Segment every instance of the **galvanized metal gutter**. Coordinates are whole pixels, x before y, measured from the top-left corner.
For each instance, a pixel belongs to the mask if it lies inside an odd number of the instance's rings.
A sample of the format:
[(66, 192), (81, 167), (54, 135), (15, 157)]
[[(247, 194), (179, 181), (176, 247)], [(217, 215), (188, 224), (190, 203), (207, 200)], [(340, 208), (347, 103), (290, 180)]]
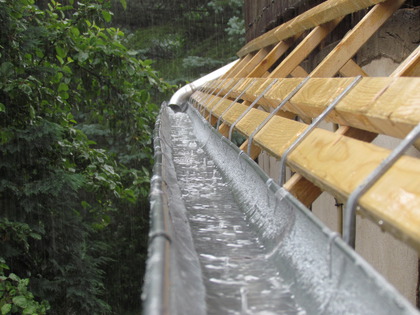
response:
[(190, 96), (197, 90), (201, 88), (204, 84), (212, 80), (216, 79), (220, 77), (231, 69), (239, 60), (236, 60), (204, 76), (182, 87), (174, 93), (169, 102), (169, 105), (176, 105), (181, 106), (185, 104)]
[[(170, 149), (170, 145), (162, 141), (167, 141), (167, 136), (161, 135), (162, 112), (168, 104), (164, 102), (161, 107), (161, 112), (155, 124), (153, 139), (154, 139), (154, 161), (153, 176), (151, 180), (151, 188), (149, 197), (151, 206), (148, 257), (146, 275), (142, 296), (143, 304), (143, 313), (149, 315), (177, 314), (174, 308), (175, 304), (173, 294), (173, 285), (171, 288), (171, 280), (174, 276), (174, 254), (172, 249), (173, 229), (173, 225), (169, 217), (168, 202), (167, 196), (168, 194), (165, 184), (170, 181), (171, 174), (167, 174), (170, 167), (170, 156), (167, 156)], [(175, 105), (181, 107), (185, 105), (191, 94), (208, 82), (218, 78), (227, 72), (236, 64), (237, 59), (229, 64), (218, 69), (205, 76), (198, 79), (176, 91), (170, 100), (169, 105)], [(162, 148), (167, 151), (162, 153)]]

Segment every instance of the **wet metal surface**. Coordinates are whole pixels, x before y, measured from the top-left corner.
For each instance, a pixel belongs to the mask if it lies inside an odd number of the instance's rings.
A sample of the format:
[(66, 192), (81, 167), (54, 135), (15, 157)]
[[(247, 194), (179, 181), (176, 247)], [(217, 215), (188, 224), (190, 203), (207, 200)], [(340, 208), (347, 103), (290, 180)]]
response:
[(304, 310), (296, 304), (294, 297), (289, 288), (279, 275), (278, 269), (271, 260), (267, 259), (267, 251), (258, 239), (257, 233), (249, 227), (243, 213), (231, 193), (228, 184), (224, 179), (212, 160), (207, 155), (194, 135), (189, 117), (183, 113), (173, 113), (171, 117), (173, 152), (173, 158), (177, 175), (193, 236), (195, 246), (201, 265), (206, 290), (208, 314), (305, 314)]

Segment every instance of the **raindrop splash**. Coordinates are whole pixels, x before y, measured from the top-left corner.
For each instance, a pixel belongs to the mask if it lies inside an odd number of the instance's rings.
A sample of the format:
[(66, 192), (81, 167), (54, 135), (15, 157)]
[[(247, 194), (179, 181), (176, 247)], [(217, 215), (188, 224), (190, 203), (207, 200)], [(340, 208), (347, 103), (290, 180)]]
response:
[[(200, 262), (206, 289), (208, 314), (305, 314), (304, 310), (297, 305), (293, 295), (278, 273), (274, 262), (266, 259), (265, 254), (267, 250), (260, 241), (257, 232), (250, 227), (241, 208), (230, 189), (231, 181), (227, 182), (209, 155), (200, 151), (202, 147), (198, 140), (191, 135), (192, 126), (189, 117), (183, 113), (171, 113), (172, 126), (173, 158), (194, 241), (195, 248)], [(256, 211), (260, 211), (257, 202), (250, 197)]]

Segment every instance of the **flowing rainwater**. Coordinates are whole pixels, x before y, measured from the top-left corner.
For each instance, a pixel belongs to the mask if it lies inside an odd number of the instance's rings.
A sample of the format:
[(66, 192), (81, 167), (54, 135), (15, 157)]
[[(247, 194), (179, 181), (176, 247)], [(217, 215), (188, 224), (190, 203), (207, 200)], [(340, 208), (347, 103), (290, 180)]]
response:
[(201, 143), (195, 138), (189, 117), (183, 113), (171, 114), (172, 126), (173, 157), (178, 179), (187, 211), (187, 216), (189, 220), (197, 253), (199, 257), (206, 289), (208, 314), (305, 314), (304, 310), (297, 305), (292, 294), (279, 275), (277, 269), (270, 260), (266, 259), (266, 249), (259, 241), (256, 233), (248, 226), (243, 213), (235, 201), (229, 187), (213, 162), (205, 152)]

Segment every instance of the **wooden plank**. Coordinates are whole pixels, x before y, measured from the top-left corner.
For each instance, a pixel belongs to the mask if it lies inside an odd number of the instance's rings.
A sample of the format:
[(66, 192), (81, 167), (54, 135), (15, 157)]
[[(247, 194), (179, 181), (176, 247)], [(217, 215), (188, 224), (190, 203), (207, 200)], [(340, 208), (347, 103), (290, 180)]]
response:
[(235, 103), (223, 116), (224, 123), (230, 125), (234, 123), (240, 116), (243, 112), (247, 110), (248, 106), (239, 103)]
[(215, 126), (218, 120), (218, 118), (213, 115), (208, 115), (210, 116), (206, 117), (206, 120), (210, 122), (209, 123), (213, 126)]
[(353, 127), (347, 126), (339, 126), (339, 128), (334, 132), (337, 134), (345, 136), (362, 141), (367, 142), (372, 142), (378, 135), (377, 133), (365, 131), (366, 130), (361, 130)]
[[(290, 166), (321, 188), (329, 192), (342, 201), (346, 200), (351, 192), (369, 175), (389, 153), (389, 151), (368, 143), (340, 136), (324, 130), (319, 129), (316, 133), (311, 134), (290, 156)], [(414, 240), (419, 246), (420, 238), (420, 164), (418, 159), (405, 156), (398, 161), (395, 166), (390, 169), (377, 184), (362, 197), (360, 201), (361, 206), (372, 216), (385, 222), (392, 226), (391, 232), (397, 229), (405, 236)]]
[(389, 87), (395, 79), (389, 78), (364, 78), (358, 83), (362, 83), (354, 87), (352, 91), (338, 104), (336, 110), (340, 112), (337, 118), (344, 124), (358, 128), (378, 132), (367, 116), (369, 110), (373, 105)]
[[(290, 101), (286, 107), (287, 110), (297, 113), (302, 113), (307, 117), (314, 118), (320, 115), (323, 111), (339, 94), (343, 92), (346, 88), (355, 78), (332, 78), (326, 79), (322, 78), (311, 78), (306, 83)], [(271, 97), (274, 94), (268, 94), (267, 98)]]
[[(254, 84), (244, 93), (242, 98), (250, 103), (251, 103), (261, 95), (266, 89), (275, 79), (268, 79), (262, 78), (260, 79), (256, 79)], [(260, 99), (259, 104), (261, 105), (270, 107), (270, 103), (269, 105), (265, 100), (264, 96)], [(270, 91), (267, 91), (264, 95), (268, 93)], [(272, 87), (270, 90), (274, 89)]]
[(411, 76), (420, 76), (420, 44), (397, 68), (390, 76), (392, 77)]
[(209, 94), (204, 93), (200, 91), (197, 91), (192, 94), (191, 98), (195, 107), (197, 107), (201, 100), (202, 100)]
[(349, 59), (345, 65), (339, 70), (340, 75), (341, 75), (345, 77), (355, 77), (360, 75), (364, 77), (368, 76), (368, 74), (356, 63), (351, 59)]
[[(306, 179), (300, 178), (293, 178), (285, 185), (292, 194), (296, 196), (300, 195), (301, 201), (307, 205), (314, 201), (317, 197), (316, 193), (305, 195), (299, 193), (303, 188), (308, 190), (310, 192), (315, 190), (314, 185), (306, 181)], [(370, 142), (377, 136), (374, 132), (369, 132), (354, 128), (350, 128), (346, 126), (345, 131), (341, 130), (341, 134), (349, 136), (349, 137), (358, 138)], [(401, 66), (394, 72), (396, 76), (401, 76), (405, 73), (409, 73), (412, 68), (416, 69), (416, 66), (413, 67), (412, 65), (418, 64), (418, 56), (416, 57), (417, 52), (415, 50), (407, 60), (407, 66)], [(352, 60), (351, 58), (340, 70), (340, 74), (346, 76), (365, 75), (364, 71), (352, 64), (351, 65)], [(336, 72), (337, 68), (339, 67), (339, 63), (333, 67), (327, 63), (326, 64), (323, 69), (321, 65), (310, 75), (315, 76), (328, 76), (327, 70), (329, 70), (331, 75)], [(338, 54), (339, 58), (341, 53), (337, 53), (337, 49), (335, 53), (334, 50), (329, 56), (330, 60), (333, 60)], [(367, 129), (364, 123), (362, 128)], [(352, 40), (346, 39), (347, 43)], [(367, 20), (365, 24), (369, 24)], [(296, 177), (301, 175), (295, 175)], [(327, 60), (328, 56), (325, 60)], [(331, 67), (331, 69), (327, 68)]]
[(333, 77), (345, 64), (379, 28), (404, 2), (404, 0), (387, 0), (386, 2), (380, 3), (374, 6), (352, 30), (348, 32), (341, 42), (336, 46), (310, 74), (311, 77)]
[(215, 102), (217, 101), (215, 97), (203, 92), (197, 91), (191, 97), (192, 101), (193, 100), (202, 107), (207, 108), (208, 106), (212, 106), (213, 102)]
[[(207, 110), (213, 110), (213, 107), (215, 107), (221, 99), (223, 97), (228, 93), (230, 98), (235, 97), (231, 91), (235, 86), (239, 86), (242, 81), (244, 81), (243, 77), (239, 79), (229, 78), (231, 79), (219, 80), (218, 81), (223, 83), (223, 85), (218, 85), (218, 88), (213, 89), (212, 92), (215, 94), (206, 98), (200, 98), (202, 99), (198, 102), (203, 105)], [(193, 93), (193, 97), (194, 99), (194, 95)]]
[(276, 45), (274, 47), (271, 51), (260, 63), (254, 70), (249, 73), (248, 77), (262, 77), (273, 64), (284, 54), (294, 41), (289, 39), (285, 41), (281, 41)]
[(218, 131), (223, 135), (223, 136), (228, 137), (229, 132), (229, 128), (230, 129), (228, 125), (224, 123), (222, 123), (219, 127)]
[(252, 133), (266, 118), (269, 114), (269, 113), (253, 108), (237, 123), (236, 128), (236, 129), (244, 135), (249, 137)]
[(328, 0), (287, 22), (246, 44), (237, 54), (240, 57), (269, 45), (275, 44), (282, 40), (286, 39), (322, 24), (323, 24), (335, 19), (371, 6), (383, 1), (384, 0)]
[[(261, 149), (257, 146), (253, 144), (251, 144), (251, 151), (249, 156), (254, 160), (256, 159), (261, 152)], [(248, 148), (248, 144), (249, 140), (248, 139), (240, 146), (240, 150), (241, 150), (247, 153)]]
[[(280, 80), (266, 93), (264, 97), (264, 101), (272, 107), (275, 108), (303, 81), (303, 78), (289, 78)], [(306, 114), (299, 109), (294, 107), (289, 103), (283, 107), (283, 110), (288, 110), (286, 111), (292, 112), (301, 117), (307, 118)]]
[[(353, 76), (357, 74), (363, 74), (358, 66), (350, 60), (340, 69), (336, 70), (338, 71), (342, 74), (349, 76)], [(306, 190), (308, 186), (307, 184), (305, 185), (304, 182), (305, 180), (300, 179), (294, 186), (293, 184), (295, 191), (298, 191), (298, 187), (306, 187), (305, 188)], [(319, 190), (317, 193), (314, 189), (313, 197), (319, 194)], [(297, 74), (299, 75), (306, 76), (307, 74), (305, 73), (303, 74)], [(238, 128), (239, 130), (239, 126), (242, 121), (238, 124)], [(226, 131), (226, 124), (224, 128)], [(299, 184), (304, 184), (303, 186)], [(246, 128), (245, 131), (246, 133)], [(347, 129), (350, 130), (352, 129)]]
[[(358, 75), (366, 76), (359, 67), (352, 64), (351, 58), (364, 43), (387, 19), (404, 1), (396, 1), (392, 4), (390, 0), (384, 3), (375, 5), (365, 17), (358, 23), (354, 29), (350, 31), (340, 43), (318, 66), (310, 75), (313, 77), (324, 77), (333, 76), (339, 71), (345, 75), (356, 75), (355, 70), (359, 70)], [(347, 126), (343, 135), (354, 137), (370, 141), (376, 137), (374, 133), (354, 128), (349, 128)], [(301, 179), (300, 181), (296, 181), (288, 186), (291, 193), (297, 195), (300, 190), (305, 186), (305, 180)], [(309, 202), (316, 199), (316, 193), (307, 197), (303, 202)], [(306, 183), (306, 186), (309, 192), (314, 190), (313, 184)], [(362, 129), (367, 129), (365, 125)], [(364, 35), (368, 38), (363, 38)]]
[(236, 63), (232, 69), (223, 76), (222, 77), (222, 78), (231, 77), (235, 77), (240, 70), (253, 58), (254, 54), (250, 53), (249, 54), (242, 56), (240, 60)]
[(217, 117), (220, 117), (223, 113), (233, 102), (233, 101), (229, 99), (225, 99), (218, 103), (218, 105), (213, 108), (213, 115)]
[(295, 78), (304, 78), (310, 75), (304, 70), (301, 66), (297, 66), (290, 74), (291, 76)]
[(305, 129), (308, 125), (291, 120), (278, 116), (274, 116), (261, 130), (254, 138), (255, 143), (267, 151), (273, 156), (280, 158), (282, 154)]
[[(212, 115), (216, 117), (220, 117), (223, 113), (233, 102), (233, 100), (229, 99), (223, 99), (223, 98), (218, 96), (214, 96), (213, 105), (211, 106), (212, 114)], [(195, 94), (192, 96), (194, 100)]]
[(377, 133), (389, 134), (401, 138), (405, 137), (420, 121), (420, 78), (415, 78), (403, 77), (395, 80), (377, 100), (369, 110), (367, 114), (370, 121), (379, 132)]
[[(289, 156), (288, 165), (322, 189), (329, 192), (342, 201), (347, 199), (349, 195), (380, 163), (389, 154), (389, 150), (381, 148), (375, 145), (346, 137), (317, 127)], [(372, 216), (380, 219), (392, 226), (391, 233), (396, 229), (402, 234), (420, 245), (420, 159), (404, 156), (382, 178), (361, 199), (361, 206)], [(255, 138), (255, 143), (279, 159), (293, 140), (306, 128), (304, 124), (278, 117), (274, 117)]]
[[(374, 80), (376, 81), (365, 81), (360, 89), (370, 91), (358, 97), (349, 95), (345, 98), (349, 103), (340, 103), (336, 110), (328, 118), (344, 124), (352, 120), (352, 126), (401, 137), (405, 135), (419, 120), (418, 116), (419, 108), (415, 90), (419, 88), (418, 82), (412, 81), (402, 82), (404, 81)], [(342, 75), (352, 77), (358, 75), (366, 76), (366, 74), (351, 58), (366, 41), (404, 1), (398, 0), (391, 2), (390, 0), (382, 5), (378, 5), (360, 22), (310, 75), (314, 77), (326, 77), (333, 76), (338, 72)], [(324, 94), (318, 97), (314, 95), (315, 103), (297, 103), (298, 97), (288, 104), (288, 109), (293, 108), (295, 113), (305, 113), (315, 118), (325, 107), (344, 87), (333, 84), (335, 89), (324, 89)], [(343, 135), (363, 138), (363, 140), (369, 141), (375, 137), (375, 132), (366, 132), (346, 126), (340, 128), (338, 132), (334, 134), (334, 141), (329, 139), (331, 146), (340, 146), (336, 153), (341, 153), (346, 147), (342, 145), (349, 138)], [(300, 27), (312, 28), (311, 23), (317, 23), (315, 18), (326, 18), (321, 15), (317, 16), (314, 10), (311, 22), (306, 21), (304, 14), (295, 19), (292, 24), (287, 27), (283, 26), (275, 30), (274, 35), (281, 39), (282, 34), (295, 31)], [(298, 196), (309, 187), (315, 187), (306, 180), (298, 175), (284, 186), (292, 189)], [(397, 69), (398, 76), (415, 74), (418, 69), (418, 57), (415, 57)], [(252, 120), (251, 116), (258, 117), (252, 111), (259, 112), (253, 109), (247, 118), (237, 124), (238, 130), (245, 134), (249, 134), (252, 127), (258, 120)], [(405, 221), (396, 223), (389, 219), (384, 219), (385, 222), (402, 231), (410, 238), (419, 240), (419, 235), (412, 235), (405, 225)], [(252, 43), (255, 50), (274, 43), (273, 32)], [(307, 74), (299, 68), (293, 67), (293, 63), (287, 63), (288, 69), (286, 75), (306, 76)], [(322, 177), (320, 186), (331, 190), (337, 194), (334, 184), (325, 184)], [(379, 215), (375, 210), (369, 210), (369, 215), (383, 220), (383, 214), (381, 208)], [(305, 201), (314, 200), (321, 190), (314, 190)], [(324, 156), (333, 159), (341, 159), (340, 155), (336, 156), (330, 153)], [(249, 102), (259, 90), (245, 96)], [(354, 141), (350, 139), (350, 148), (358, 148)], [(299, 171), (299, 164), (294, 165), (291, 154), (291, 165)], [(400, 95), (413, 95), (412, 98), (403, 99)], [(325, 1), (332, 5), (341, 1)], [(372, 146), (367, 148), (376, 150), (378, 147)], [(257, 75), (264, 75), (262, 69)], [(373, 85), (373, 91), (367, 88)], [(279, 141), (277, 132), (275, 139)], [(266, 97), (262, 98), (269, 103)], [(368, 201), (366, 208), (370, 205)]]
[(216, 83), (213, 81), (209, 82), (207, 82), (200, 91), (197, 91), (193, 93), (194, 96), (194, 93), (201, 93), (199, 98), (197, 98), (197, 100), (205, 97), (205, 93), (207, 96), (207, 92), (210, 93), (211, 91), (211, 87)]
[(402, 138), (406, 136), (420, 121), (420, 96), (418, 92), (420, 88), (420, 78), (413, 78), (403, 77), (401, 78), (365, 78), (360, 81), (361, 85), (358, 84), (337, 106), (336, 110), (337, 116), (336, 122), (362, 129), (395, 137)]
[[(385, 134), (390, 136), (402, 138), (420, 122), (420, 78), (416, 77), (388, 78), (367, 78), (362, 79), (340, 102), (325, 120), (338, 124), (353, 127), (371, 132)], [(311, 78), (291, 100), (285, 105), (284, 110), (291, 112), (305, 119), (315, 118), (352, 82), (354, 78)], [(275, 108), (303, 79), (287, 78), (277, 81), (258, 103)], [(248, 103), (240, 105), (245, 106), (255, 100), (267, 86), (271, 83), (274, 79), (257, 79), (256, 83), (242, 96)], [(214, 108), (222, 98), (213, 96), (203, 106), (208, 110), (213, 110), (216, 116), (220, 115), (220, 110), (224, 110), (232, 101), (228, 99), (223, 102), (218, 109)], [(197, 92), (192, 95), (193, 100), (205, 93)]]
[[(420, 78), (367, 78), (362, 79), (341, 101), (329, 115), (326, 120), (337, 124), (350, 126), (372, 132), (379, 133), (401, 138), (405, 136), (420, 120)], [(305, 118), (315, 118), (352, 82), (354, 78), (311, 78), (291, 100), (283, 109)], [(288, 78), (277, 82), (264, 96), (265, 103), (275, 107), (295, 88), (302, 79), (294, 79)], [(249, 93), (247, 97), (247, 101), (253, 101), (257, 95)]]
[(203, 93), (204, 92), (199, 91), (195, 91), (191, 96), (192, 99), (197, 101), (199, 98), (200, 100), (200, 98)]
[[(274, 108), (276, 108), (281, 102), (284, 99), (301, 83), (303, 79), (299, 78), (290, 78), (286, 79), (279, 79), (267, 93), (263, 96), (263, 102)], [(252, 102), (260, 94), (260, 89), (256, 88), (246, 93), (247, 100)], [(267, 80), (265, 81), (270, 82), (275, 79), (259, 79), (262, 80), (257, 82), (261, 85), (263, 80)]]
[[(380, 97), (378, 99), (378, 93), (381, 97), (387, 91), (385, 90), (384, 92), (382, 87), (379, 92), (377, 90), (375, 94), (378, 100)], [(408, 87), (409, 85), (401, 83), (400, 85), (395, 87), (394, 90), (396, 91), (400, 91), (403, 86), (404, 86)], [(296, 188), (301, 186), (298, 186), (304, 182), (300, 180), (297, 184), (293, 186), (295, 192), (299, 190)], [(343, 80), (341, 81), (348, 80), (349, 79), (327, 79), (332, 82), (332, 81)], [(220, 129), (224, 129), (226, 134), (228, 129), (227, 125), (226, 125)], [(310, 79), (315, 81), (317, 80), (321, 82), (322, 81), (327, 81), (324, 79)], [(362, 80), (368, 80), (366, 79), (373, 80), (378, 80), (378, 78), (367, 78)], [(295, 138), (290, 136), (286, 138), (290, 141), (294, 139)], [(391, 83), (395, 83), (399, 80), (393, 79)], [(279, 141), (278, 133), (276, 133), (277, 135), (275, 139)], [(286, 149), (290, 143), (286, 143), (285, 145)], [(392, 224), (395, 228), (395, 223), (392, 222), (388, 224)], [(280, 124), (276, 124), (276, 125), (281, 126), (285, 124), (281, 123)], [(337, 158), (333, 155), (330, 156), (334, 159)], [(392, 94), (391, 94), (393, 99), (396, 95)], [(369, 211), (370, 215), (374, 216), (375, 215), (370, 212)], [(382, 214), (378, 215), (383, 219)], [(299, 133), (299, 131), (294, 133), (294, 135)], [(380, 81), (384, 81), (384, 80), (380, 78), (379, 77)], [(389, 79), (386, 79), (385, 84), (387, 80), (389, 84)], [(388, 84), (388, 87), (388, 88), (392, 85)], [(288, 128), (289, 132), (292, 128)], [(291, 79), (285, 79), (285, 81), (286, 81)], [(342, 138), (338, 138), (338, 140), (336, 141), (338, 141)], [(314, 193), (316, 197), (316, 190)], [(234, 119), (239, 116), (238, 114)], [(288, 121), (287, 119), (288, 123), (290, 123), (289, 119)], [(281, 133), (282, 136), (285, 133)], [(300, 124), (301, 125), (305, 126), (306, 125)], [(338, 136), (340, 135), (336, 135), (334, 136)], [(245, 110), (245, 108), (242, 109)], [(307, 189), (307, 187), (304, 188)]]
[[(286, 189), (293, 195), (301, 202), (308, 207), (322, 194), (322, 190), (304, 177), (300, 173), (296, 173), (282, 186)], [(338, 130), (334, 134), (345, 136), (362, 141), (367, 142), (371, 142), (377, 137), (377, 133), (368, 132), (347, 126), (340, 126)]]
[(224, 83), (223, 80), (217, 80), (223, 82), (223, 84), (218, 86), (214, 91), (214, 94), (218, 94), (222, 96), (223, 96), (229, 92), (229, 90), (237, 85), (239, 81), (243, 81), (245, 79), (241, 78), (240, 79), (234, 78), (228, 78), (230, 79), (225, 79)]
[(273, 45), (277, 44), (279, 42), (275, 36), (274, 35), (276, 28), (275, 28), (250, 41), (237, 52), (237, 55), (240, 57), (258, 50), (266, 46)]
[[(269, 113), (253, 108), (237, 123), (236, 128), (240, 133), (248, 137), (255, 131), (264, 120), (268, 117)], [(252, 159), (256, 159), (261, 152), (261, 149), (252, 142), (250, 156)], [(239, 148), (247, 153), (249, 140), (248, 138)]]
[(299, 44), (271, 73), (269, 77), (277, 78), (286, 77), (297, 67), (299, 66), (301, 62), (307, 58), (307, 57), (320, 43), (339, 23), (342, 19), (341, 17), (325, 24), (315, 27)]
[[(237, 98), (244, 90), (249, 88), (256, 84), (252, 83), (255, 79), (256, 78), (241, 78), (238, 80), (240, 80), (239, 84), (234, 85), (232, 90), (230, 92), (229, 97), (233, 98)], [(224, 90), (222, 94), (223, 95), (230, 91), (228, 90)]]
[[(214, 80), (210, 82), (210, 83), (204, 90), (198, 91), (197, 92), (199, 93), (197, 98), (193, 98), (196, 102), (195, 107), (196, 105), (197, 108), (198, 104), (205, 105), (210, 101), (216, 88), (223, 81), (219, 80)], [(204, 113), (206, 112), (205, 108), (201, 107), (200, 111)]]
[(256, 53), (248, 63), (239, 71), (233, 76), (237, 78), (241, 77), (245, 77), (248, 76), (248, 75), (266, 56), (270, 51), (271, 49), (268, 47), (264, 47)]
[(326, 1), (315, 7), (305, 12), (286, 23), (274, 33), (278, 40), (281, 40), (287, 38), (298, 32), (302, 32), (335, 19), (382, 2), (384, 0), (375, 1), (353, 0), (355, 1), (341, 0), (329, 0), (331, 1)]
[(260, 84), (265, 81), (265, 79), (257, 78), (245, 78), (242, 84), (239, 85), (235, 87), (234, 88), (231, 93), (232, 93), (233, 97), (236, 97), (239, 96), (245, 89), (247, 93), (250, 90), (255, 90), (259, 89), (259, 84)]
[(321, 195), (322, 191), (321, 189), (313, 184), (301, 175), (296, 173), (282, 186), (287, 190), (301, 202), (307, 207), (309, 208), (314, 201)]
[(204, 106), (207, 110), (208, 112), (212, 112), (219, 104), (219, 103), (223, 101), (223, 98), (218, 96), (213, 96), (210, 101), (209, 100), (205, 106)]

